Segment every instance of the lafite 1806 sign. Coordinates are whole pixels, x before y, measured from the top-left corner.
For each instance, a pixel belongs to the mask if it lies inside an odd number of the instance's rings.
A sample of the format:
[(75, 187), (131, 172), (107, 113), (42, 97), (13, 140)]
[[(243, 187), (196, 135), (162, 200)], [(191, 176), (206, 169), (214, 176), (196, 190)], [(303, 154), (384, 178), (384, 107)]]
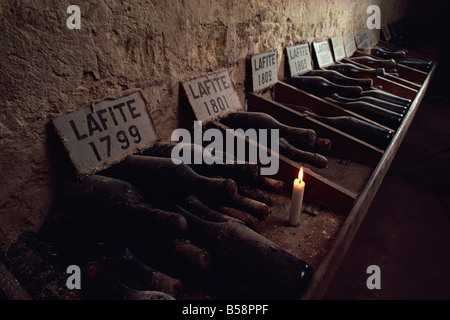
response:
[(346, 58), (346, 56), (343, 39), (342, 36), (337, 36), (332, 38), (331, 37), (331, 41), (335, 59), (336, 61), (340, 61), (345, 58)]
[(314, 42), (313, 45), (315, 52), (319, 68), (325, 68), (333, 64), (334, 63), (330, 48), (328, 42), (329, 41), (323, 41), (321, 42)]
[(147, 113), (145, 102), (139, 91), (115, 100), (106, 100), (92, 106), (59, 116), (52, 120), (58, 134), (62, 140), (78, 175), (85, 175), (94, 173), (122, 160), (126, 156), (148, 147), (157, 142), (157, 136), (152, 123)]
[(344, 43), (344, 47), (346, 54), (347, 57), (352, 57), (356, 50), (357, 50), (355, 40), (354, 33), (352, 32), (343, 38)]

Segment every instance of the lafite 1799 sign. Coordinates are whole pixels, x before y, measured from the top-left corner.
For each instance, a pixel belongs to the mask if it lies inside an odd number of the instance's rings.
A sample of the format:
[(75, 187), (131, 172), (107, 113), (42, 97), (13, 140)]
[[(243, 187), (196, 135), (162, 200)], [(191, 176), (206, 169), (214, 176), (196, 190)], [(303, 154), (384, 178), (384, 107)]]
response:
[(73, 164), (79, 175), (91, 174), (118, 162), (128, 155), (152, 145), (158, 139), (152, 123), (147, 113), (146, 105), (139, 91), (115, 100), (106, 100), (99, 103), (58, 117), (53, 120), (56, 130), (61, 138)]

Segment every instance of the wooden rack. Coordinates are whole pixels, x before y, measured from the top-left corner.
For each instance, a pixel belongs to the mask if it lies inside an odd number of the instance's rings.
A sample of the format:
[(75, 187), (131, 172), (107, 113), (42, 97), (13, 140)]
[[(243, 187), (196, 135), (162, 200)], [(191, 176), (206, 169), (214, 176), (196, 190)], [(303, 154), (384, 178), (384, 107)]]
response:
[[(396, 66), (399, 76), (387, 75), (372, 78), (375, 86), (382, 86), (382, 90), (413, 101), (400, 126), (396, 129), (391, 142), (385, 149), (381, 149), (292, 109), (288, 105), (298, 105), (307, 107), (323, 116), (334, 116), (349, 115), (375, 123), (371, 120), (354, 113), (312, 94), (279, 81), (268, 90), (262, 93), (246, 92), (247, 112), (265, 112), (286, 125), (314, 129), (319, 137), (329, 138), (332, 142), (332, 148), (328, 156), (329, 164), (325, 169), (318, 169), (301, 163), (297, 163), (279, 154), (280, 168), (276, 178), (285, 181), (290, 187), (301, 166), (305, 167), (305, 180), (307, 184), (305, 199), (307, 203), (320, 208), (320, 215), (302, 214), (301, 223), (304, 227), (297, 229), (286, 224), (290, 198), (281, 199), (273, 208), (273, 212), (257, 231), (295, 255), (311, 264), (315, 270), (313, 278), (301, 299), (319, 299), (323, 297), (341, 261), (345, 255), (380, 186), (424, 96), (437, 65), (434, 57), (428, 57), (434, 63), (430, 72), (426, 73), (400, 64)], [(214, 121), (213, 126), (226, 131), (226, 126), (219, 121)], [(423, 54), (408, 50), (409, 56), (424, 58)], [(248, 144), (259, 144), (246, 137), (237, 135), (237, 138), (245, 139)], [(360, 51), (356, 51), (353, 56), (367, 55)], [(392, 44), (380, 43), (384, 46), (395, 48)], [(343, 63), (357, 63), (349, 60)]]

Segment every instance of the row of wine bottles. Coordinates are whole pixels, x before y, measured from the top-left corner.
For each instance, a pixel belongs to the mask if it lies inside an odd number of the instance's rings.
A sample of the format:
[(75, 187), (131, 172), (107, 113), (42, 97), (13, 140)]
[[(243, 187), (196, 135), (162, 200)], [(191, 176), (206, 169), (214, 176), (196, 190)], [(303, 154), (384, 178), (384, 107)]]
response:
[[(373, 121), (376, 123), (366, 121), (359, 118), (347, 116), (333, 117), (317, 114), (310, 108), (301, 106), (295, 107), (290, 107), (320, 121), (352, 135), (379, 148), (386, 148), (392, 139), (393, 133), (400, 125), (411, 104), (411, 100), (402, 98), (377, 89), (373, 89), (371, 77), (377, 74), (376, 69), (365, 69), (349, 64), (338, 64), (333, 66), (328, 70), (314, 70), (303, 76), (293, 77), (285, 81), (289, 84), (313, 94)], [(360, 77), (355, 77), (356, 73)]]
[[(362, 56), (347, 58), (345, 63), (338, 63), (330, 66), (325, 70), (312, 70), (304, 75), (290, 78), (286, 82), (344, 108), (361, 116), (361, 118), (347, 116), (335, 117), (329, 117), (315, 113), (309, 106), (298, 106), (290, 105), (289, 107), (306, 114), (310, 117), (320, 121), (352, 135), (375, 146), (383, 149), (387, 147), (391, 140), (395, 130), (399, 127), (412, 103), (412, 99), (408, 99), (380, 90), (373, 86), (373, 78), (387, 74), (398, 75), (395, 68), (399, 62), (420, 69), (429, 69), (430, 62), (406, 57), (407, 51), (393, 51), (379, 46), (369, 49), (368, 53), (379, 58), (368, 56)], [(237, 116), (231, 116), (223, 122), (229, 126), (249, 127), (248, 118), (236, 124)], [(285, 141), (280, 139), (282, 147), (286, 146)], [(366, 118), (373, 121), (366, 121), (362, 118)], [(315, 161), (306, 161), (310, 163)]]
[(386, 148), (390, 142), (393, 136), (393, 131), (387, 128), (382, 127), (360, 119), (355, 117), (347, 116), (326, 117), (324, 116), (318, 115), (312, 110), (308, 108), (296, 105), (285, 104), (292, 109), (306, 114), (310, 117), (335, 128), (341, 131), (349, 134), (382, 149)]
[[(258, 219), (264, 219), (270, 212), (264, 211), (266, 205), (250, 198), (239, 195), (238, 184), (228, 176), (238, 176), (245, 172), (247, 177), (243, 179), (244, 183), (258, 182), (261, 177), (255, 175), (254, 164), (225, 164), (215, 166), (219, 170), (214, 173), (208, 165), (175, 165), (169, 157), (164, 157), (174, 144), (159, 143), (146, 154), (129, 156), (120, 163), (98, 173), (80, 179), (66, 187), (63, 193), (61, 204), (78, 219), (86, 219), (88, 227), (97, 227), (101, 230), (111, 233), (110, 239), (137, 254), (138, 259), (128, 251), (122, 256), (126, 259), (130, 259), (135, 269), (145, 272), (142, 261), (156, 261), (159, 257), (150, 254), (156, 250), (151, 243), (158, 240), (158, 246), (169, 247), (174, 239), (187, 239), (206, 252), (211, 260), (207, 271), (217, 277), (242, 284), (261, 297), (270, 298), (289, 298), (298, 297), (306, 287), (312, 276), (312, 266), (291, 254), (250, 228), (241, 220), (227, 215), (215, 208), (228, 207), (252, 214)], [(211, 176), (199, 174), (203, 167)], [(173, 268), (183, 269), (187, 266), (178, 265)], [(292, 128), (282, 126), (287, 132)]]
[[(376, 46), (371, 48), (366, 52), (372, 55), (378, 57), (382, 59), (391, 59), (389, 60), (382, 60), (376, 59), (369, 57), (356, 57), (351, 59), (355, 61), (360, 61), (373, 66), (379, 66), (385, 68), (389, 68), (393, 67), (397, 64), (403, 65), (419, 70), (426, 72), (430, 72), (433, 62), (429, 60), (425, 60), (417, 58), (408, 57), (408, 50), (393, 50), (381, 45)], [(386, 61), (390, 61), (389, 63)]]
[(395, 67), (399, 64), (407, 65), (422, 70), (430, 70), (431, 62), (407, 57), (407, 50), (394, 51), (383, 47), (378, 46), (369, 49), (365, 52), (373, 56), (357, 56), (344, 59), (341, 63), (336, 63), (323, 70), (312, 70), (301, 76), (295, 76), (285, 81), (291, 85), (320, 97), (325, 100), (373, 121), (369, 122), (357, 117), (328, 117), (322, 114), (317, 114), (308, 106), (298, 106), (290, 105), (289, 107), (304, 113), (311, 117), (352, 135), (375, 146), (383, 149), (387, 147), (393, 136), (393, 132), (399, 127), (412, 103), (412, 99), (407, 99), (387, 92), (373, 86), (373, 78), (389, 73), (397, 76)]
[[(282, 123), (266, 113), (258, 112), (235, 112), (220, 121), (232, 129), (278, 129), (280, 138), (278, 140), (279, 153), (289, 158), (294, 161), (308, 164), (320, 168), (326, 167), (328, 161), (324, 154), (327, 154), (331, 148), (331, 142), (329, 139), (317, 137), (315, 131), (311, 129), (289, 126)], [(267, 145), (265, 147), (271, 147)]]
[[(408, 50), (393, 50), (379, 45), (364, 50), (369, 56), (357, 56), (344, 59), (342, 63), (338, 63), (330, 66), (325, 70), (313, 70), (302, 76), (292, 78), (287, 81), (293, 85), (321, 97), (330, 102), (374, 121), (383, 126), (377, 126), (352, 117), (345, 119), (334, 119), (315, 114), (310, 110), (306, 114), (321, 121), (381, 148), (386, 147), (392, 136), (392, 130), (386, 128), (397, 129), (413, 101), (373, 88), (373, 78), (387, 74), (399, 76), (395, 67), (399, 64), (427, 72), (431, 70), (432, 62), (415, 58), (408, 57)], [(295, 109), (302, 111), (300, 106)]]

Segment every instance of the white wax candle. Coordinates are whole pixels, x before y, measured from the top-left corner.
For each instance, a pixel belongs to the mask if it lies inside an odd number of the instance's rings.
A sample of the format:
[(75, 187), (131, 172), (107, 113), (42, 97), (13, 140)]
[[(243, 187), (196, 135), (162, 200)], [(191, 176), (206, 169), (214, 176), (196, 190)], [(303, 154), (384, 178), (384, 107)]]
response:
[(305, 187), (305, 183), (303, 180), (303, 167), (301, 167), (299, 174), (299, 178), (294, 180), (290, 211), (289, 222), (292, 226), (299, 226), (300, 215), (302, 210), (302, 205)]

